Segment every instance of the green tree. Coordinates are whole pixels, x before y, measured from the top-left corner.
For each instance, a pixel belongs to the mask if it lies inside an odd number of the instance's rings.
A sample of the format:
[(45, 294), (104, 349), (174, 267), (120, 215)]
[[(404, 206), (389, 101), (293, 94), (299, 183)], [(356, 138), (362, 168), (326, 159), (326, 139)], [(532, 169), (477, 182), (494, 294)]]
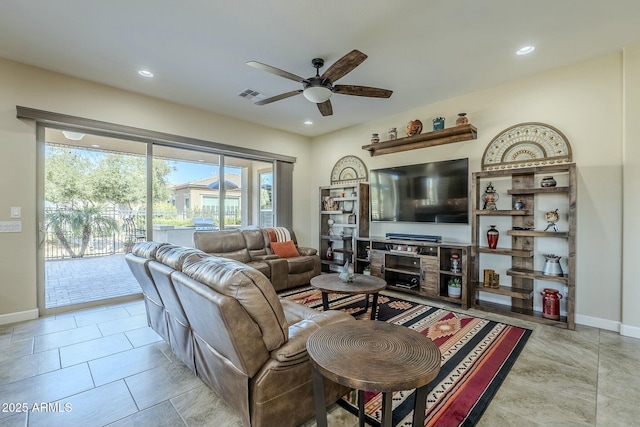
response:
[[(70, 257), (75, 258), (83, 257), (90, 241), (92, 235), (105, 235), (113, 233), (117, 231), (118, 227), (115, 219), (103, 215), (99, 207), (86, 205), (78, 209), (58, 209), (48, 213), (47, 217), (49, 226), (53, 229), (54, 234), (68, 253)], [(81, 243), (80, 250), (76, 253), (67, 236), (66, 230), (71, 230), (74, 237), (77, 236), (81, 237)]]
[[(62, 147), (48, 144), (46, 148), (45, 193), (47, 201), (55, 203), (59, 208), (48, 214), (48, 221), (60, 243), (72, 257), (83, 256), (92, 235), (100, 233), (116, 233), (117, 225), (114, 220), (101, 214), (103, 206), (110, 204), (131, 209), (144, 209), (146, 205), (146, 162), (144, 157), (113, 153), (105, 153), (76, 148)], [(167, 176), (172, 171), (167, 161), (159, 159), (153, 159), (153, 190), (154, 200), (163, 202), (168, 200), (171, 191), (167, 182)], [(81, 239), (81, 247), (77, 255), (64, 231), (71, 231), (73, 237)]]

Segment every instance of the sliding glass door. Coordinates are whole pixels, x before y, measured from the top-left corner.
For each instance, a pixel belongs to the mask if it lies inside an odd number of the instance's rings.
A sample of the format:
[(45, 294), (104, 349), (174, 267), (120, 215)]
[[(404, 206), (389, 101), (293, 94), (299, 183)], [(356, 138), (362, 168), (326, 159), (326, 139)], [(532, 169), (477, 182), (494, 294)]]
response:
[[(278, 160), (269, 160), (265, 153), (254, 151), (236, 156), (228, 154), (228, 145), (224, 151), (199, 141), (160, 143), (149, 138), (97, 130), (93, 128), (70, 130), (63, 125), (54, 126), (48, 123), (37, 126), (38, 154), (38, 184), (40, 244), (38, 248), (38, 306), (43, 315), (103, 303), (105, 299), (120, 301), (139, 297), (141, 290), (123, 258), (137, 242), (151, 240), (192, 247), (194, 230), (219, 230), (252, 226), (273, 226), (277, 217), (275, 165), (283, 162)], [(290, 211), (290, 199), (282, 204)]]

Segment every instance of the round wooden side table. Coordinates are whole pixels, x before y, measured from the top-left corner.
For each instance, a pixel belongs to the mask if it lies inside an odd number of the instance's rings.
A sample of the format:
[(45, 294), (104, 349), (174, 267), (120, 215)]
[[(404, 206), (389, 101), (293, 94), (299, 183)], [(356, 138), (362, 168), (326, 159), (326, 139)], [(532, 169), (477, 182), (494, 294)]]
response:
[(327, 427), (326, 411), (324, 395), (324, 378), (328, 379), (351, 388), (358, 390), (359, 426), (364, 427), (364, 391), (381, 392), (383, 396), (382, 417), (382, 427), (390, 427), (392, 420), (392, 391), (416, 389), (416, 396), (413, 417), (413, 426), (423, 426), (426, 408), (427, 384), (439, 374), (441, 363), (441, 353), (433, 341), (419, 333), (406, 327), (379, 321), (362, 320), (355, 322), (341, 322), (325, 326), (311, 334), (306, 345), (313, 368), (312, 373), (317, 427)]
[(352, 282), (343, 282), (337, 273), (323, 274), (313, 277), (310, 281), (310, 285), (322, 292), (323, 310), (329, 310), (328, 293), (355, 294), (365, 294), (365, 305), (364, 310), (356, 313), (352, 313), (354, 317), (367, 312), (369, 305), (369, 295), (372, 295), (372, 307), (370, 319), (376, 319), (377, 308), (378, 292), (384, 289), (387, 284), (384, 279), (374, 276), (359, 274), (355, 274)]

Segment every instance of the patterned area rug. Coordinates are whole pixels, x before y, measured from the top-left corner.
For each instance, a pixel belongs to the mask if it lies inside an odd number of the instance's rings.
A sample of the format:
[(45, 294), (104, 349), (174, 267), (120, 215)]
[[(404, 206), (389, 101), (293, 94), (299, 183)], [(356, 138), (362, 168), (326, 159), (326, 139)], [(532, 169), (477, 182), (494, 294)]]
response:
[[(429, 385), (425, 426), (474, 426), (478, 421), (508, 373), (531, 334), (530, 330), (450, 311), (380, 294), (378, 301), (378, 320), (406, 326), (420, 332), (434, 341), (442, 352), (442, 365), (439, 375)], [(411, 426), (415, 395), (415, 390), (393, 392), (393, 426)], [(303, 304), (322, 311), (321, 293), (310, 286), (280, 293), (280, 297)], [(330, 308), (353, 313), (364, 308), (364, 297), (339, 294), (329, 294)], [(375, 426), (380, 426), (382, 393), (367, 392), (365, 408), (367, 422)], [(353, 392), (343, 398), (339, 403), (352, 413), (357, 414), (357, 393)], [(360, 319), (369, 319), (370, 313), (359, 315)]]

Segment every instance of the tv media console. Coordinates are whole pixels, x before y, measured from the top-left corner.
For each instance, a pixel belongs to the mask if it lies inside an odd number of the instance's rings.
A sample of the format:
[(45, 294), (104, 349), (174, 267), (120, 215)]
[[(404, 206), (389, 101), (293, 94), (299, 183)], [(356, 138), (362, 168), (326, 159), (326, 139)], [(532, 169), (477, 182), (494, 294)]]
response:
[[(383, 237), (377, 238), (358, 238), (356, 244), (355, 271), (359, 273), (367, 273), (384, 279), (390, 289), (406, 292), (433, 299), (459, 304), (463, 310), (470, 307), (470, 296), (468, 290), (468, 277), (470, 277), (470, 246), (451, 243), (416, 240), (403, 240), (396, 238), (391, 239)], [(460, 285), (460, 297), (449, 296), (448, 287), (456, 278)]]

